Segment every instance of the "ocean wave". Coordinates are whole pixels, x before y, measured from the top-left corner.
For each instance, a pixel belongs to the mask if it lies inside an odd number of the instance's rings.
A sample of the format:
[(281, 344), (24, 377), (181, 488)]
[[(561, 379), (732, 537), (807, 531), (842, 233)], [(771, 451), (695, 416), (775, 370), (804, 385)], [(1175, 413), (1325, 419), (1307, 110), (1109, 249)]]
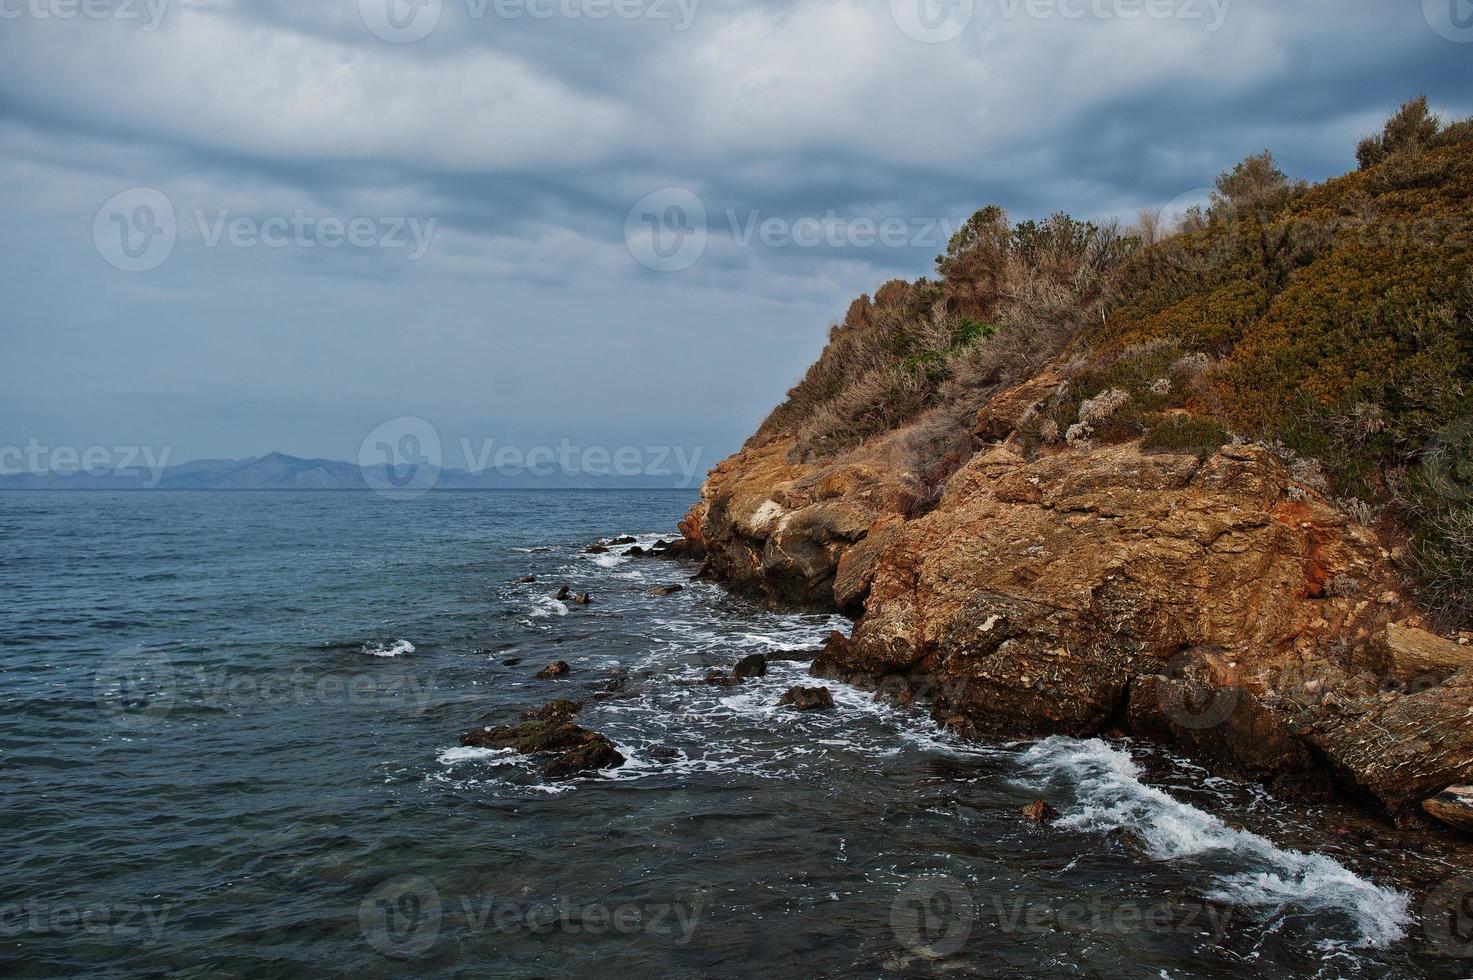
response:
[(1078, 805), (1059, 820), (1057, 826), (1094, 834), (1125, 829), (1133, 835), (1152, 859), (1169, 861), (1219, 856), (1250, 867), (1245, 871), (1215, 875), (1205, 899), (1273, 912), (1293, 907), (1312, 912), (1334, 911), (1348, 916), (1358, 929), (1358, 945), (1382, 949), (1404, 938), (1412, 922), (1409, 895), (1371, 883), (1326, 855), (1281, 848), (1259, 835), (1227, 826), (1222, 820), (1140, 781), (1140, 770), (1129, 754), (1102, 741), (1053, 737), (1035, 744), (1023, 754), (1024, 784), (1032, 789), (1063, 788), (1074, 792)]
[(392, 658), (416, 652), (416, 647), (409, 641), (402, 639), (398, 639), (387, 644), (371, 641), (364, 643), (361, 649), (362, 653), (372, 656), (386, 658)]

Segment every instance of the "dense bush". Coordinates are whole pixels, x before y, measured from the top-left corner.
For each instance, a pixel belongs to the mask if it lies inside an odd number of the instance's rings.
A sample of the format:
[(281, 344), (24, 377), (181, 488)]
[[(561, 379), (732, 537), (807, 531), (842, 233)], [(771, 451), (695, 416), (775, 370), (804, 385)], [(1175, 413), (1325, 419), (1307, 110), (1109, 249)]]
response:
[(1003, 209), (993, 206), (979, 211), (955, 234), (937, 263), (940, 280), (894, 281), (853, 303), (843, 323), (832, 328), (826, 350), (753, 437), (760, 440), (781, 432), (796, 434), (803, 458), (819, 458), (847, 450), (930, 412), (941, 413), (924, 427), (927, 437), (908, 440), (914, 463), (922, 470), (954, 451), (955, 433), (1000, 387), (1020, 380), (1058, 354), (1086, 323), (1099, 318), (1111, 293), (1113, 274), (1134, 246), (1112, 226), (1100, 227), (1057, 214), (1047, 220), (1010, 225)]
[(1168, 340), (1218, 360), (1202, 383), (1212, 394), (1193, 410), (1207, 409), (1226, 427), (1247, 436), (1280, 442), (1290, 453), (1321, 460), (1332, 494), (1369, 501), (1406, 525), (1413, 540), (1412, 556), (1431, 604), (1455, 620), (1473, 615), (1473, 521), (1466, 507), (1433, 486), (1425, 476), (1428, 446), (1449, 446), (1448, 427), (1469, 414), (1473, 390), (1473, 127), (1465, 122), (1444, 129), (1419, 98), (1403, 106), (1380, 134), (1361, 143), (1360, 170), (1313, 187), (1291, 185), (1264, 156), (1251, 160), (1219, 181), (1219, 194), (1199, 225), (1141, 252), (1122, 273), (1122, 299), (1089, 341), (1099, 353)]

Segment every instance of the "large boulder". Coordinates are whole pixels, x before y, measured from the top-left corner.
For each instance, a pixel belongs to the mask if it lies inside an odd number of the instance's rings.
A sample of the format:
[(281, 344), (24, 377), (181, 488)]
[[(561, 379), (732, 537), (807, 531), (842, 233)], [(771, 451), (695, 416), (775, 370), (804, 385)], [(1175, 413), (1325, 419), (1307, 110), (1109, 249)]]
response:
[(1412, 626), (1389, 622), (1377, 639), (1375, 646), (1377, 651), (1384, 659), (1380, 666), (1386, 675), (1404, 682), (1421, 683), (1440, 681), (1465, 668), (1473, 666), (1473, 649)]

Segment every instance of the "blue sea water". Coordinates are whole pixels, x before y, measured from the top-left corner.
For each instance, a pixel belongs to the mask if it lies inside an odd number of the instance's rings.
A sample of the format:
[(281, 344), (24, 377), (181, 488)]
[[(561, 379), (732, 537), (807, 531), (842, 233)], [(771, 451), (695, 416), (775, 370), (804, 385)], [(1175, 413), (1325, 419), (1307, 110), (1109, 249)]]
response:
[[(841, 618), (773, 612), (691, 577), (695, 566), (584, 551), (603, 536), (668, 534), (695, 496), (685, 491), (440, 493), (402, 502), (364, 493), (0, 493), (0, 973), (19, 976), (853, 976), (1014, 975), (1032, 977), (1469, 976), (1473, 952), (1447, 924), (1423, 921), (1421, 895), (1468, 869), (1467, 854), (1436, 835), (1399, 834), (1341, 810), (1299, 811), (1151, 747), (1119, 739), (977, 746), (940, 731), (919, 709), (892, 708), (832, 681), (837, 710), (806, 715), (776, 705), (784, 689), (807, 680), (806, 659)], [(533, 757), (458, 747), (460, 732), (504, 721), (558, 696), (587, 701), (579, 723), (610, 736), (629, 760), (624, 767), (562, 783), (547, 780)], [(728, 689), (693, 683), (755, 651), (773, 655), (768, 676)], [(1040, 796), (1065, 815), (1042, 830), (1019, 819), (1018, 808)], [(551, 598), (562, 584), (593, 595), (585, 608)], [(555, 658), (573, 667), (566, 679), (539, 680), (533, 675)], [(656, 598), (650, 588), (677, 582), (684, 591)]]

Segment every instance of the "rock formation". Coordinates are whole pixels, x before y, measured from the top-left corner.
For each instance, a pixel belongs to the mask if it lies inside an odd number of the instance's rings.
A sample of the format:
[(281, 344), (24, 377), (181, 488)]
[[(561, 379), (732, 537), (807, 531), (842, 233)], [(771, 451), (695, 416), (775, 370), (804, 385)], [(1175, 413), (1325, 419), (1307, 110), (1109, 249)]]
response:
[(1083, 736), (1120, 729), (1170, 741), (1220, 770), (1263, 781), (1282, 793), (1321, 798), (1335, 788), (1378, 804), (1399, 821), (1415, 821), (1425, 813), (1454, 825), (1444, 791), (1473, 782), (1473, 649), (1430, 633), (1418, 608), (1403, 596), (1394, 557), (1371, 528), (1358, 524), (1261, 444), (1229, 444), (1208, 455), (1144, 452), (1138, 441), (1103, 446), (1086, 439), (1031, 453), (1022, 448), (1016, 423), (1057, 379), (1046, 373), (994, 398), (976, 420), (974, 454), (949, 477), (934, 508), (919, 514), (907, 475), (886, 468), (871, 447), (818, 464), (794, 460), (788, 437), (753, 444), (715, 468), (680, 530), (706, 557), (704, 574), (776, 603), (850, 611), (859, 617), (851, 638), (836, 635), (814, 661), (813, 674), (929, 703), (936, 719), (972, 737), (1001, 739), (1062, 733)]

